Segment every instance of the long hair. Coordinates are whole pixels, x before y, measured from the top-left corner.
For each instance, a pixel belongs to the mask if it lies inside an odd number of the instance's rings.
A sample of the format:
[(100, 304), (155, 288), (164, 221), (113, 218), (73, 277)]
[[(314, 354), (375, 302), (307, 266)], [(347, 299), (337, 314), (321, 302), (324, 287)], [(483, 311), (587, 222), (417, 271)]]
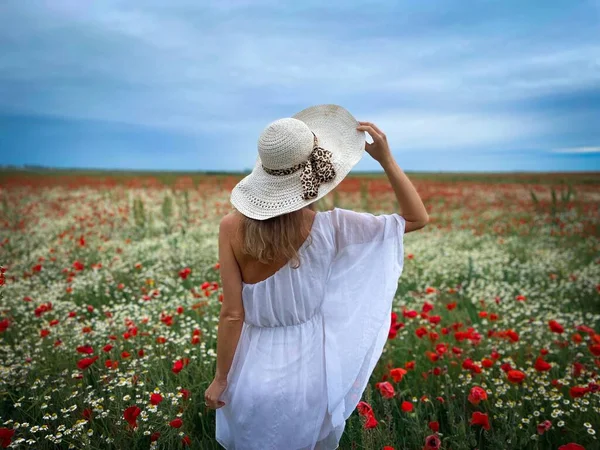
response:
[[(298, 241), (303, 237), (307, 235), (308, 245), (312, 244), (312, 236), (310, 236), (310, 227), (306, 225), (302, 209), (264, 220), (256, 220), (240, 214), (241, 218), (241, 251), (246, 254), (264, 264), (268, 264), (280, 260), (291, 261), (293, 268), (297, 268), (301, 265), (297, 249), (303, 243)], [(315, 210), (314, 202), (305, 207), (311, 210)]]

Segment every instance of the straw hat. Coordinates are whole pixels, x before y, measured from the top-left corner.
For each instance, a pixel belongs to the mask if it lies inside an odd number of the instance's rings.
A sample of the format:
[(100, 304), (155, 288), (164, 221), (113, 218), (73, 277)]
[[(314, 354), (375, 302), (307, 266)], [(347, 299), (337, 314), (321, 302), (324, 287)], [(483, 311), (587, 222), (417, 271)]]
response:
[(337, 186), (363, 156), (365, 148), (365, 133), (355, 129), (360, 124), (347, 110), (340, 106), (331, 104), (311, 106), (288, 118), (279, 119), (269, 124), (263, 131), (258, 140), (258, 157), (252, 172), (238, 183), (231, 192), (230, 201), (237, 210), (246, 216), (254, 219), (263, 220), (297, 210), (323, 197)]

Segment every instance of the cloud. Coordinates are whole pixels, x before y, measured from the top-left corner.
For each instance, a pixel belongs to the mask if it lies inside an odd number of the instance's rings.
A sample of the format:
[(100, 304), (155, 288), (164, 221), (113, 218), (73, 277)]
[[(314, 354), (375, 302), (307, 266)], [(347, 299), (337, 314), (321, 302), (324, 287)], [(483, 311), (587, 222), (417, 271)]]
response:
[(393, 147), (400, 150), (447, 149), (468, 149), (492, 146), (503, 146), (538, 135), (545, 130), (546, 124), (538, 117), (527, 115), (494, 114), (485, 112), (444, 114), (432, 112), (416, 112), (409, 110), (385, 112), (368, 119), (380, 127), (386, 134)]
[(569, 148), (553, 149), (552, 151), (553, 153), (570, 154), (600, 154), (600, 146), (590, 146), (588, 147), (577, 147)]

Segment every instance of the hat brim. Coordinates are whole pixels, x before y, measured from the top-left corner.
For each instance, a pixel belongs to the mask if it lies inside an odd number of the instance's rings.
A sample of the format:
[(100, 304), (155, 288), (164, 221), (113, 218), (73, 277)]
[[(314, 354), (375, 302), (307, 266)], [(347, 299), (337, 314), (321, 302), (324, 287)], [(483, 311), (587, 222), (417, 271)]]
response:
[(259, 156), (251, 173), (240, 181), (231, 192), (230, 201), (237, 210), (246, 216), (254, 219), (263, 220), (294, 211), (318, 200), (334, 189), (360, 160), (365, 152), (365, 133), (356, 129), (360, 124), (347, 110), (338, 105), (327, 104), (312, 106), (301, 111), (291, 117), (304, 122), (318, 138), (320, 146), (332, 153), (332, 161), (336, 174), (334, 179), (319, 186), (317, 197), (307, 200), (303, 199), (303, 191), (300, 179), (300, 171), (287, 175), (269, 175), (264, 170)]

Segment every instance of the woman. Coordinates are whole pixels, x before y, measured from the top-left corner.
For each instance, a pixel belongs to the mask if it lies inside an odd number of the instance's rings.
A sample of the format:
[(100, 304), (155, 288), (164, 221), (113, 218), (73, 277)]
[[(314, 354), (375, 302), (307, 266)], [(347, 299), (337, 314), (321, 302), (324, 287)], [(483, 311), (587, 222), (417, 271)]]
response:
[[(278, 120), (268, 125), (259, 138), (257, 163), (252, 172), (233, 188), (230, 199), (236, 211), (221, 219), (219, 235), (219, 257), (224, 297), (221, 308), (217, 340), (217, 366), (214, 380), (205, 392), (206, 406), (216, 409), (216, 440), (227, 449), (269, 449), (304, 450), (337, 448), (347, 419), (358, 404), (385, 344), (391, 320), (391, 307), (403, 265), (403, 234), (425, 227), (428, 215), (418, 193), (393, 158), (383, 132), (371, 122), (357, 122), (347, 110), (335, 105), (319, 105), (304, 110), (292, 117)], [(375, 215), (337, 208), (330, 211), (316, 212), (313, 203), (335, 188), (364, 154), (365, 149), (383, 168), (395, 192), (402, 214)], [(373, 144), (365, 143), (365, 131), (373, 138)]]

